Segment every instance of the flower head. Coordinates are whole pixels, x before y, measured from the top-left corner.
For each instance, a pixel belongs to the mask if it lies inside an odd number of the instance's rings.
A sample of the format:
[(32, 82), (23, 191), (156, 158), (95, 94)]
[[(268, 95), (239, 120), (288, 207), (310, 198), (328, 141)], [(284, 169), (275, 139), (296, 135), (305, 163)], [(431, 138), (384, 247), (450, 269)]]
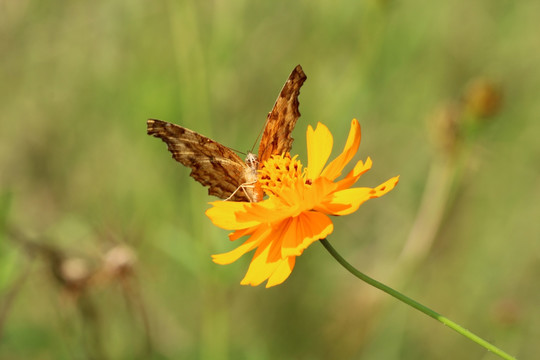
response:
[(230, 240), (236, 240), (244, 236), (249, 236), (242, 245), (229, 252), (213, 256), (213, 261), (219, 264), (230, 264), (249, 251), (256, 249), (247, 273), (240, 284), (256, 286), (267, 280), (266, 288), (277, 285), (286, 280), (294, 268), (295, 260), (309, 245), (318, 240), (326, 238), (334, 230), (329, 215), (346, 215), (356, 211), (363, 202), (384, 195), (395, 187), (399, 177), (394, 177), (374, 188), (351, 188), (361, 175), (371, 168), (372, 163), (370, 157), (364, 162), (358, 161), (352, 170), (340, 180), (336, 180), (356, 153), (360, 144), (360, 126), (357, 120), (353, 119), (350, 132), (342, 153), (326, 165), (333, 147), (333, 136), (325, 125), (318, 123), (315, 130), (309, 125), (307, 132), (308, 166), (305, 170), (296, 156), (291, 158), (289, 154), (275, 155), (264, 163), (259, 173), (259, 182), (268, 198), (258, 203), (217, 201), (212, 203), (213, 207), (207, 210), (206, 214), (216, 226), (235, 231), (229, 235)]

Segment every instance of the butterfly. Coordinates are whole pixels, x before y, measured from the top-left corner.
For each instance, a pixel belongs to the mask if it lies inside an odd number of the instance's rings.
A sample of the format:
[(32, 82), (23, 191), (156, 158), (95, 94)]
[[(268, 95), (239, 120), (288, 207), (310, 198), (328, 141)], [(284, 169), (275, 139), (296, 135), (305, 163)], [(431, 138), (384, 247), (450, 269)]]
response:
[(245, 162), (233, 150), (211, 139), (186, 128), (178, 125), (155, 119), (147, 119), (147, 134), (162, 139), (166, 144), (174, 159), (191, 169), (190, 176), (203, 185), (209, 187), (208, 194), (227, 200), (257, 202), (263, 199), (263, 192), (257, 181), (257, 171), (262, 166), (263, 162), (273, 155), (280, 155), (290, 151), (293, 140), (291, 134), (300, 115), (298, 98), (301, 86), (307, 78), (299, 64), (293, 70), (283, 87), (272, 109), (267, 118), (257, 155), (248, 152)]

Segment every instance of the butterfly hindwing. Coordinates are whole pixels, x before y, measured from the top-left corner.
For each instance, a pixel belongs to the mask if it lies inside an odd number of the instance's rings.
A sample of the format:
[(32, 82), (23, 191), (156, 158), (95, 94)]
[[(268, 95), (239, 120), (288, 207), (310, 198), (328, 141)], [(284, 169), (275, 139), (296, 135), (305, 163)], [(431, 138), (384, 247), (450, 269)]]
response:
[(244, 191), (237, 191), (239, 187), (247, 182), (245, 177), (247, 165), (235, 152), (213, 140), (181, 126), (150, 118), (147, 122), (147, 134), (163, 139), (175, 160), (192, 169), (190, 175), (203, 185), (209, 187), (209, 194), (225, 199), (235, 192), (234, 196), (229, 200), (238, 201), (249, 201)]

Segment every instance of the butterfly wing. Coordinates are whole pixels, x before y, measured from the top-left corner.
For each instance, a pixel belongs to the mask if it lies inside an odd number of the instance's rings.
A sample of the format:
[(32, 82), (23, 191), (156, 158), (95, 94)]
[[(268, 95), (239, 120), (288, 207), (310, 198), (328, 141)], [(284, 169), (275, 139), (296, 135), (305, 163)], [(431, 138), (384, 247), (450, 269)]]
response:
[(147, 133), (163, 140), (166, 144), (174, 159), (192, 169), (190, 176), (205, 186), (209, 187), (208, 193), (223, 199), (229, 198), (231, 194), (236, 193), (229, 200), (236, 201), (250, 201), (243, 190), (237, 191), (241, 185), (247, 183), (246, 176), (247, 165), (235, 152), (213, 140), (181, 126), (155, 119), (148, 119), (147, 124)]
[(268, 115), (262, 138), (259, 146), (258, 157), (259, 164), (268, 159), (272, 155), (279, 155), (285, 152), (289, 152), (291, 148), (293, 140), (291, 133), (300, 115), (298, 98), (300, 89), (307, 77), (304, 73), (301, 66), (299, 64), (292, 72), (281, 91), (272, 110)]

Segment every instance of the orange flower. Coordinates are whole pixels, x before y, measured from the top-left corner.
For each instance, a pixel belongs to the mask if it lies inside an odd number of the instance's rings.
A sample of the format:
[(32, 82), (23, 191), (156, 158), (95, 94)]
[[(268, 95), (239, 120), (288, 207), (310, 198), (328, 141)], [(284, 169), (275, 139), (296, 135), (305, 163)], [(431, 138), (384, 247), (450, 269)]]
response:
[(363, 202), (384, 195), (395, 187), (399, 177), (392, 178), (375, 188), (349, 188), (358, 180), (360, 176), (371, 168), (372, 163), (369, 157), (365, 163), (360, 160), (342, 180), (335, 181), (356, 153), (360, 144), (361, 135), (359, 122), (353, 118), (350, 132), (343, 152), (325, 167), (333, 147), (333, 137), (326, 126), (319, 123), (314, 131), (310, 125), (307, 131), (308, 167), (303, 170), (300, 161), (288, 154), (273, 157), (264, 163), (259, 173), (259, 181), (268, 198), (258, 203), (217, 201), (210, 204), (214, 206), (205, 213), (217, 227), (235, 231), (229, 235), (230, 240), (236, 240), (244, 236), (250, 236), (242, 245), (229, 252), (213, 256), (213, 261), (219, 264), (230, 264), (249, 251), (256, 249), (248, 271), (240, 284), (256, 286), (267, 280), (266, 288), (277, 285), (286, 280), (294, 268), (295, 260), (311, 243), (327, 237), (333, 230), (333, 224), (328, 215), (346, 215), (356, 211)]

